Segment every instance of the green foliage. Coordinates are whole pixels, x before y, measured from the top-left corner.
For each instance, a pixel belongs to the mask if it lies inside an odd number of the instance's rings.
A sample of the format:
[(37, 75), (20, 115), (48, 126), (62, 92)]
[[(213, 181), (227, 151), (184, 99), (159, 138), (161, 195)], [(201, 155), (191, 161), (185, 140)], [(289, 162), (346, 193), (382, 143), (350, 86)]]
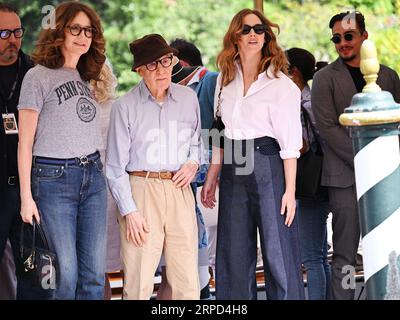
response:
[(154, 0), (148, 1), (144, 0), (128, 1), (110, 4), (107, 15), (102, 15), (106, 25), (107, 53), (110, 58), (119, 77), (120, 91), (124, 92), (139, 80), (137, 75), (132, 73), (129, 67), (132, 63), (132, 58), (127, 45), (133, 40), (150, 33), (160, 33), (168, 42), (176, 38), (184, 38), (195, 43), (202, 53), (204, 62), (211, 70), (215, 70), (215, 62), (216, 56), (222, 47), (222, 38), (233, 15), (242, 8), (252, 7), (252, 1), (204, 0), (195, 3), (190, 0)]
[[(131, 71), (132, 56), (129, 50), (129, 42), (150, 33), (160, 33), (169, 41), (179, 37), (194, 42), (202, 52), (204, 62), (211, 71), (216, 69), (215, 62), (216, 56), (222, 47), (222, 39), (234, 14), (244, 7), (253, 8), (253, 0), (204, 0), (200, 1), (186, 0), (88, 0), (102, 18), (107, 46), (107, 55), (113, 65), (119, 81), (119, 93), (127, 92), (140, 78)], [(281, 29), (278, 39), (280, 44), (284, 49), (296, 46), (305, 48), (312, 52), (318, 60), (332, 61), (338, 57), (330, 41), (331, 31), (328, 27), (329, 20), (335, 13), (355, 8), (365, 15), (369, 36), (377, 46), (380, 62), (400, 71), (400, 47), (397, 28), (400, 14), (400, 0), (324, 0), (320, 1), (308, 0), (273, 0), (264, 2), (264, 12), (270, 20), (279, 24)], [(55, 0), (11, 0), (20, 10), (22, 21), (28, 32), (24, 39), (24, 49), (28, 54), (32, 50), (45, 14), (41, 12), (43, 5), (56, 5), (62, 1)]]

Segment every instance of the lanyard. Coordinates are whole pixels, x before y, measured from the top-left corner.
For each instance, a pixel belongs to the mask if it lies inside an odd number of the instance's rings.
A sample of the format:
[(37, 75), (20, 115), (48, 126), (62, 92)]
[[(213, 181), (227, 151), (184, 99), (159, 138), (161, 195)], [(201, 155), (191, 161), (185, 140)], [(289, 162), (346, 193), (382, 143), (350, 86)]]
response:
[(21, 64), (21, 56), (19, 56), (18, 62), (17, 73), (16, 77), (10, 91), (10, 93), (6, 101), (0, 92), (0, 95), (3, 101), (4, 99), (5, 101), (5, 108), (6, 114), (8, 114), (8, 110), (7, 106), (8, 104), (11, 100), (14, 95), (15, 91), (18, 81), (19, 77), (19, 73)]

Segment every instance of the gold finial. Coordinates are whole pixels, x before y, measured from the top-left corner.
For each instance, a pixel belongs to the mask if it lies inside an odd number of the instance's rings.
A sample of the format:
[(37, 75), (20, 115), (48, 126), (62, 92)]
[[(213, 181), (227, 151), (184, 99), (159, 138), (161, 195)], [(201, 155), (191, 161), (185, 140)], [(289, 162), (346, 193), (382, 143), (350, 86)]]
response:
[(377, 51), (375, 46), (373, 42), (367, 39), (363, 43), (361, 47), (361, 58), (360, 69), (363, 75), (366, 82), (366, 86), (364, 87), (362, 92), (367, 93), (378, 92), (382, 90), (376, 82), (378, 77), (378, 73), (380, 68), (379, 62), (377, 56)]

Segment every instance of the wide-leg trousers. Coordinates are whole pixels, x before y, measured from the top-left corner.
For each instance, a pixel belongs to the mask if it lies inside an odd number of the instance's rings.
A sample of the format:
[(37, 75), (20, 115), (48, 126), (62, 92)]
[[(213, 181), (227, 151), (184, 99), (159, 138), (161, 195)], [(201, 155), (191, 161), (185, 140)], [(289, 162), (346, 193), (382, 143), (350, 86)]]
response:
[[(296, 216), (290, 228), (284, 224), (285, 216), (280, 214), (281, 200), (285, 190), (283, 163), (279, 155), (279, 147), (274, 138), (264, 137), (253, 140), (254, 146), (243, 140), (233, 142), (232, 159), (227, 159), (227, 143), (225, 143), (225, 159), (221, 174), (220, 188), (216, 264), (216, 299), (257, 299), (256, 275), (257, 247), (257, 229), (259, 230), (264, 267), (266, 295), (268, 299), (304, 299), (304, 288), (302, 279), (300, 251), (298, 240), (298, 224)], [(242, 164), (244, 158), (248, 162)], [(239, 153), (238, 147), (242, 149)]]

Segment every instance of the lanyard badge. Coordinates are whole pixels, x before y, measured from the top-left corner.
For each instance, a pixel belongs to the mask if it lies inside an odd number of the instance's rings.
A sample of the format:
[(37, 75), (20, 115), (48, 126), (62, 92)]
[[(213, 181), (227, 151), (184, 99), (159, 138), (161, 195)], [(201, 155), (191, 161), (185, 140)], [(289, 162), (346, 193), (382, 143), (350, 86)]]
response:
[(2, 116), (4, 129), (6, 135), (14, 134), (18, 134), (18, 130), (16, 118), (14, 113), (3, 113)]
[(18, 134), (18, 130), (16, 118), (14, 113), (9, 113), (8, 110), (7, 105), (11, 100), (15, 92), (16, 86), (18, 81), (20, 68), (21, 64), (21, 56), (19, 56), (18, 61), (18, 65), (17, 74), (9, 95), (5, 103), (5, 113), (2, 113), (2, 117), (4, 130), (6, 135)]

